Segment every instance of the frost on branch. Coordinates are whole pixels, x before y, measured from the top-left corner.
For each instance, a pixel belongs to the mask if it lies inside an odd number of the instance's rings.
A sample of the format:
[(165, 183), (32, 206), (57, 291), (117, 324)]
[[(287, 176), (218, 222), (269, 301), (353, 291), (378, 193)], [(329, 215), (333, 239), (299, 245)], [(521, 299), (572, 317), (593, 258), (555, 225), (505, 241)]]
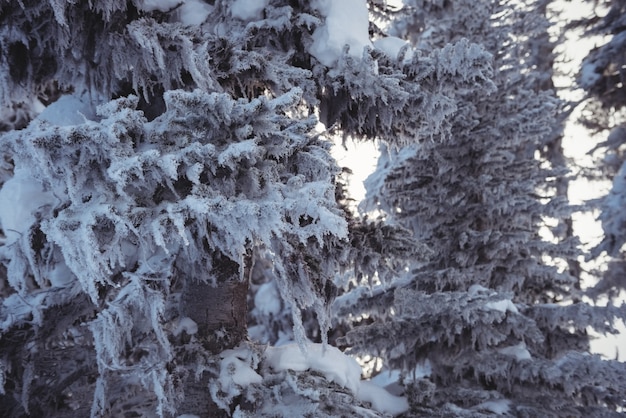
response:
[[(367, 181), (368, 192), (364, 208), (378, 213), (385, 224), (404, 227), (433, 252), (429, 260), (414, 260), (394, 279), (373, 284), (370, 289), (350, 288), (334, 302), (339, 322), (349, 329), (337, 344), (349, 347), (349, 352), (380, 357), (385, 368), (403, 372), (399, 385), (410, 393), (411, 416), (484, 416), (505, 403), (505, 415), (584, 415), (604, 410), (607, 415), (621, 407), (613, 395), (621, 390), (597, 391), (593, 379), (575, 379), (563, 386), (571, 357), (584, 358), (585, 366), (593, 370), (610, 366), (588, 355), (587, 326), (614, 333), (613, 319), (623, 315), (623, 307), (597, 308), (580, 300), (579, 279), (566, 263), (579, 257), (576, 240), (561, 236), (553, 243), (538, 232), (545, 227), (545, 218), (564, 219), (572, 212), (556, 194), (556, 180), (565, 174), (558, 168), (538, 158), (558, 124), (555, 117), (560, 105), (552, 91), (543, 89), (545, 78), (532, 58), (537, 53), (534, 35), (544, 31), (547, 23), (532, 3), (515, 5), (489, 2), (462, 1), (453, 3), (411, 2), (416, 8), (407, 10), (407, 20), (397, 22), (397, 31), (415, 23), (414, 45), (425, 52), (413, 54), (411, 64), (403, 63), (405, 69), (416, 68), (415, 75), (430, 74), (419, 86), (452, 76), (455, 96), (446, 95), (452, 107), (439, 106), (443, 101), (423, 102), (439, 104), (427, 112), (429, 122), (444, 121), (429, 140), (399, 148), (394, 136), (384, 148), (375, 173)], [(428, 378), (410, 381), (411, 370), (427, 360), (433, 373)], [(484, 71), (471, 63), (484, 62), (476, 58), (483, 57), (493, 71)], [(614, 377), (607, 377), (606, 387), (615, 385)], [(554, 401), (547, 405), (542, 401), (547, 395)]]
[[(493, 71), (491, 64), (492, 57), (484, 48), (464, 39), (433, 51), (427, 55), (416, 52), (410, 62), (402, 63), (377, 51), (363, 54), (363, 60), (355, 60), (344, 51), (336, 66), (318, 75), (326, 86), (320, 99), (321, 120), (328, 126), (338, 123), (346, 132), (365, 137), (378, 137), (395, 146), (406, 145), (422, 139), (439, 136), (448, 137), (450, 132), (449, 119), (459, 111), (457, 101), (472, 91), (477, 91), (486, 96), (493, 93), (495, 87), (491, 79)], [(410, 113), (411, 117), (399, 117)]]
[[(9, 282), (30, 303), (21, 307), (22, 316), (8, 316), (17, 306), (2, 306), (3, 331), (16, 326), (54, 326), (47, 323), (45, 314), (55, 305), (71, 303), (49, 280), (55, 267), (62, 264), (77, 279), (69, 284), (68, 292), (89, 296), (80, 303), (92, 311), (83, 319), (90, 328), (81, 328), (81, 341), (94, 340), (97, 381), (92, 413), (98, 415), (110, 412), (109, 398), (133, 404), (138, 399), (118, 396), (117, 386), (122, 376), (135, 372), (143, 378), (130, 381), (131, 393), (150, 392), (158, 416), (173, 411), (178, 386), (164, 367), (175, 357), (172, 338), (188, 338), (166, 323), (179, 323), (177, 301), (180, 296), (180, 274), (198, 278), (213, 268), (217, 251), (237, 266), (239, 280), (244, 280), (245, 261), (254, 247), (273, 253), (274, 270), (280, 281), (281, 296), (293, 306), (296, 324), (300, 309), (314, 308), (324, 330), (328, 327), (325, 284), (336, 267), (328, 256), (326, 264), (319, 262), (331, 250), (329, 245), (346, 237), (346, 223), (334, 200), (333, 177), (337, 171), (328, 154), (328, 144), (310, 134), (314, 119), (294, 120), (284, 114), (301, 99), (298, 89), (276, 99), (233, 100), (225, 94), (173, 91), (166, 93), (167, 112), (149, 123), (136, 108), (137, 97), (121, 98), (99, 107), (99, 120), (68, 126), (54, 126), (45, 121), (35, 121), (25, 130), (5, 134), (2, 144), (13, 154), (16, 171), (28, 168), (31, 179), (53, 195), (55, 199), (36, 209), (24, 224), (24, 233), (11, 244), (2, 247), (2, 259), (10, 265)], [(221, 277), (207, 277), (209, 283), (217, 284)], [(295, 336), (303, 342), (304, 334), (296, 330)], [(28, 389), (22, 395), (28, 404)]]

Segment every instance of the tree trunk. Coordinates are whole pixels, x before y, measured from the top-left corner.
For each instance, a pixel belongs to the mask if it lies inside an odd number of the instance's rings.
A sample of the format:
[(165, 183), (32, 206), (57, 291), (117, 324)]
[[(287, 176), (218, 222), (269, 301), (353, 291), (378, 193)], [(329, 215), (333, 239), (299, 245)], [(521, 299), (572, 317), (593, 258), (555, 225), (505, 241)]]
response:
[[(240, 280), (239, 264), (222, 255), (213, 256), (213, 269), (207, 273), (211, 276), (205, 282), (189, 277), (185, 279), (180, 305), (181, 316), (191, 318), (198, 326), (196, 337), (208, 354), (216, 356), (223, 351), (234, 347), (247, 337), (247, 312), (248, 274), (252, 258), (247, 256), (245, 270), (245, 281)], [(190, 372), (183, 383), (184, 397), (178, 409), (179, 414), (193, 414), (202, 418), (209, 417), (226, 417), (231, 415), (218, 408), (211, 398), (209, 387), (210, 379), (216, 377), (206, 370), (197, 379), (193, 359), (187, 365)], [(215, 279), (217, 285), (213, 285), (211, 279)]]
[(247, 331), (246, 325), (248, 281), (239, 282), (239, 273), (228, 282), (218, 283), (216, 287), (211, 284), (194, 281), (186, 284), (181, 300), (181, 314), (193, 320), (198, 326), (198, 331), (196, 335), (206, 349), (214, 355), (226, 349), (232, 348), (237, 345), (246, 337)]

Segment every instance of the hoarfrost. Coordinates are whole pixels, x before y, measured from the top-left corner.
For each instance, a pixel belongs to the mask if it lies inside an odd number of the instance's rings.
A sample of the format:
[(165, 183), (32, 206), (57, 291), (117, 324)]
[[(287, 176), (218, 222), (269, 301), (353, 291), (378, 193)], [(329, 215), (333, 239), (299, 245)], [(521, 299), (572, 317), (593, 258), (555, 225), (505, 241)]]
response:
[(30, 315), (33, 315), (33, 320), (37, 325), (41, 315), (40, 309), (42, 311), (44, 307), (43, 303), (46, 295), (44, 291), (33, 295), (21, 296), (18, 294), (13, 294), (4, 299), (0, 308), (0, 331), (5, 332), (17, 323), (21, 322)]

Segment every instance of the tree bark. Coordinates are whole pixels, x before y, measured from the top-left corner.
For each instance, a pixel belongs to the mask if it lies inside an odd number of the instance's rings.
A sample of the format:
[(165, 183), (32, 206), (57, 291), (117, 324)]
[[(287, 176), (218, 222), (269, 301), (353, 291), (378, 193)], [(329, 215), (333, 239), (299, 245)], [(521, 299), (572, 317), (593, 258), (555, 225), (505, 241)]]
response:
[[(207, 273), (211, 275), (203, 281), (190, 277), (186, 277), (180, 303), (181, 316), (191, 318), (198, 326), (196, 337), (208, 355), (216, 356), (225, 350), (235, 347), (247, 337), (247, 313), (248, 273), (250, 269), (251, 257), (247, 257), (244, 269), (245, 280), (241, 281), (239, 264), (222, 255), (213, 255), (213, 269)], [(231, 415), (222, 410), (214, 403), (209, 390), (210, 379), (216, 377), (208, 371), (203, 372), (197, 379), (193, 360), (186, 366), (190, 372), (183, 382), (184, 398), (179, 405), (178, 413), (193, 414), (202, 418), (209, 417), (227, 417)], [(215, 279), (215, 286), (212, 279)]]
[(232, 348), (239, 344), (247, 335), (246, 321), (247, 313), (247, 301), (248, 281), (240, 282), (237, 272), (237, 276), (226, 282), (213, 286), (212, 284), (195, 281), (186, 284), (181, 300), (181, 311), (182, 315), (191, 319), (198, 325), (197, 337), (205, 348), (212, 354), (217, 354), (226, 349)]

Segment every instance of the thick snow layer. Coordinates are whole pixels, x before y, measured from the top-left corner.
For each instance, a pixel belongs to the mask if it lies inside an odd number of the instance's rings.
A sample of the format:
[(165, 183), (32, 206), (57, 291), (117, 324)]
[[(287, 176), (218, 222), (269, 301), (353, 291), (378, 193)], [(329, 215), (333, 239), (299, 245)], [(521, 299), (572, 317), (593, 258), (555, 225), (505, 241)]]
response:
[(324, 375), (327, 379), (351, 390), (357, 394), (361, 373), (361, 366), (352, 358), (346, 355), (335, 347), (327, 346), (324, 348), (322, 344), (311, 344), (307, 344), (307, 353), (303, 353), (297, 344), (291, 344), (278, 347), (269, 347), (265, 355), (268, 363), (274, 370), (285, 370), (304, 371), (309, 369), (318, 371)]
[(264, 8), (268, 6), (269, 0), (235, 0), (231, 6), (231, 13), (233, 17), (243, 20), (254, 20), (261, 19), (263, 14), (262, 13)]
[(519, 312), (517, 308), (510, 299), (504, 299), (504, 300), (488, 302), (485, 305), (486, 308), (499, 311), (504, 313), (508, 311), (515, 313)]
[(362, 370), (356, 360), (346, 355), (335, 347), (319, 344), (309, 343), (306, 347), (308, 351), (304, 354), (297, 344), (291, 344), (278, 347), (268, 347), (265, 353), (265, 358), (268, 364), (275, 370), (290, 370), (297, 371), (314, 370), (324, 375), (327, 379), (351, 390), (357, 398), (365, 402), (370, 402), (373, 408), (383, 413), (397, 415), (408, 410), (407, 398), (395, 396), (372, 382), (360, 380)]
[(371, 403), (372, 407), (377, 411), (393, 415), (398, 415), (410, 409), (406, 398), (393, 395), (384, 389), (371, 382), (363, 381), (360, 384), (359, 391), (357, 395), (360, 400)]
[(6, 239), (5, 244), (9, 245), (15, 242), (21, 236), (28, 231), (31, 225), (35, 222), (36, 218), (35, 214), (45, 205), (52, 204), (57, 200), (52, 193), (46, 192), (41, 182), (31, 176), (27, 169), (21, 168), (16, 169), (12, 178), (5, 182), (0, 190), (0, 224), (5, 234)]
[(310, 48), (309, 52), (325, 66), (332, 67), (341, 54), (345, 45), (349, 45), (349, 54), (353, 57), (358, 59), (362, 56), (364, 47), (372, 45), (369, 39), (369, 16), (365, 0), (317, 0), (312, 5), (325, 18), (323, 25), (317, 28), (313, 34), (314, 41)]
[(53, 125), (62, 126), (70, 126), (82, 124), (87, 120), (92, 120), (96, 118), (95, 107), (90, 103), (90, 99), (86, 96), (66, 95), (61, 97), (56, 101), (45, 108), (38, 116), (36, 120), (45, 121)]

